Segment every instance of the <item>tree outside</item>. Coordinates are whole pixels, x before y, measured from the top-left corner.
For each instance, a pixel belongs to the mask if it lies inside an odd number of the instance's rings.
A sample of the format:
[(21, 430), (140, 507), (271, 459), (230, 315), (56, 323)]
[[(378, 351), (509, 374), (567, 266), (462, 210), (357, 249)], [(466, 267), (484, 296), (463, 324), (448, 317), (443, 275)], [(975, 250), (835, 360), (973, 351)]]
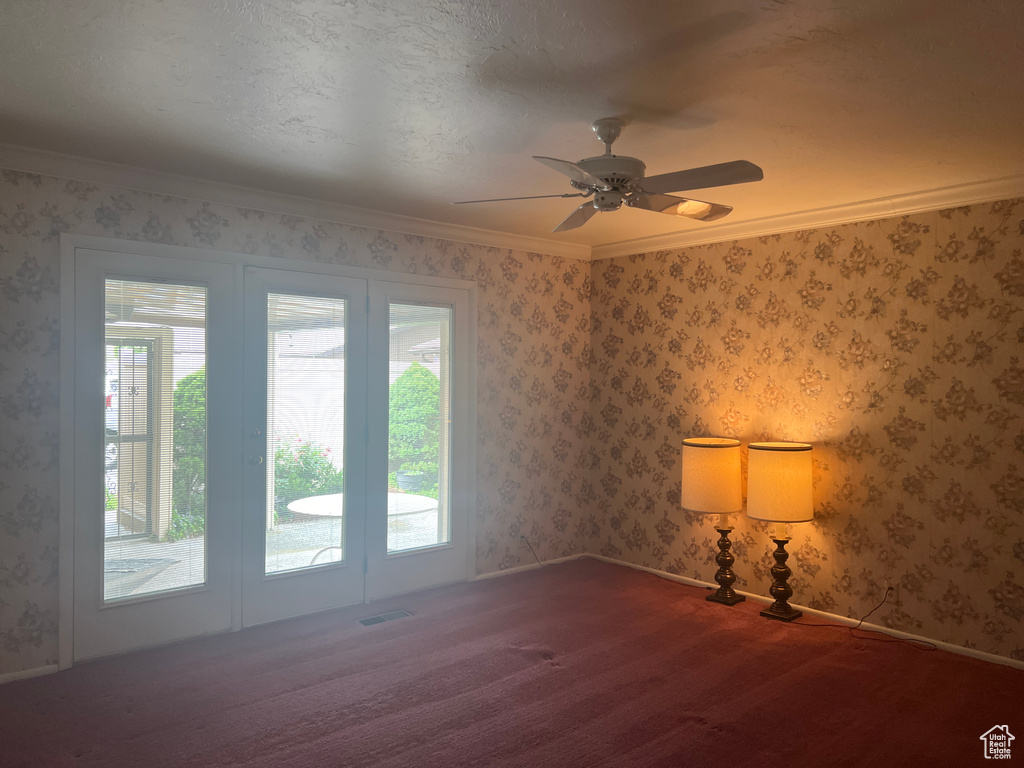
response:
[(437, 497), (440, 444), (440, 382), (437, 376), (418, 362), (413, 362), (392, 384), (389, 391), (389, 484), (392, 490), (401, 489), (400, 476), (411, 473), (422, 473), (416, 485), (406, 485), (410, 490), (415, 489), (419, 494)]
[(172, 541), (204, 535), (205, 527), (206, 499), (205, 494), (206, 468), (206, 379), (205, 366), (195, 372), (182, 378), (175, 388), (173, 396), (173, 442), (172, 519), (166, 535), (167, 540)]

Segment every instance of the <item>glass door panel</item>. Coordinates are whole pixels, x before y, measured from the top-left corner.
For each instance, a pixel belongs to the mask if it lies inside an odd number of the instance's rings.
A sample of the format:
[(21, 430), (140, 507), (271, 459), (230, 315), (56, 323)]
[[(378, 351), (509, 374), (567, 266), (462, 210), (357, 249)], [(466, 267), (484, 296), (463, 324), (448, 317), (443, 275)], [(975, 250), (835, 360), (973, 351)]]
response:
[(451, 331), (452, 307), (391, 302), (389, 306), (388, 470), (387, 533), (387, 552), (392, 553), (449, 543), (451, 537), (450, 514), (451, 396)]
[(346, 300), (275, 293), (267, 293), (267, 433), (272, 459), (267, 461), (265, 573), (272, 574), (344, 561), (344, 468)]
[(104, 467), (104, 601), (112, 601), (205, 584), (206, 578), (205, 503), (207, 438), (206, 409), (206, 288), (201, 286), (107, 278), (104, 285), (105, 328), (103, 425)]

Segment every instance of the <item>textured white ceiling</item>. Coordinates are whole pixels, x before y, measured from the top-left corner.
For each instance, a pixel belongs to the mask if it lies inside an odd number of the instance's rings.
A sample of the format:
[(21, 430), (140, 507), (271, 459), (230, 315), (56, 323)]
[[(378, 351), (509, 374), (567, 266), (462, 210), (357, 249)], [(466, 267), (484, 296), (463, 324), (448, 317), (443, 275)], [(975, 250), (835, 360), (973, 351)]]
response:
[(743, 221), (1024, 174), (1024, 4), (1018, 0), (784, 0), (646, 1), (600, 0), (291, 0), (4, 0), (0, 22), (0, 142), (416, 217), (587, 245), (614, 243), (707, 225), (630, 208), (594, 217), (584, 228), (555, 236), (547, 234), (579, 201), (545, 200), (452, 207), (452, 200), (569, 192), (565, 179), (530, 159), (534, 153), (576, 160), (602, 152), (588, 125), (595, 118), (618, 114), (629, 121), (615, 152), (642, 158), (651, 174), (744, 158), (764, 167), (764, 182), (693, 192), (694, 197), (735, 206), (729, 221)]

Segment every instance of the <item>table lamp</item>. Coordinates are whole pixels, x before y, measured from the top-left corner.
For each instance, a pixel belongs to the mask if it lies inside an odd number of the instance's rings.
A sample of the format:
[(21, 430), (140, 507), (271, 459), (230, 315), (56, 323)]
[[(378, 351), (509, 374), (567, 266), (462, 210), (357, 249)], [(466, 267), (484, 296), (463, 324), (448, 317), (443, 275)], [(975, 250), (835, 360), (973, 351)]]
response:
[(801, 616), (802, 612), (792, 608), (787, 602), (794, 592), (787, 582), (792, 572), (786, 564), (788, 556), (784, 545), (789, 541), (785, 524), (811, 521), (813, 517), (811, 445), (805, 443), (783, 442), (761, 442), (749, 444), (747, 510), (748, 517), (776, 523), (773, 538), (776, 545), (774, 553), (775, 564), (771, 569), (773, 581), (769, 591), (775, 601), (760, 614), (771, 619), (791, 621)]
[(731, 552), (729, 514), (742, 511), (740, 444), (738, 440), (723, 438), (684, 438), (682, 445), (682, 483), (681, 504), (683, 508), (701, 514), (718, 514), (719, 551), (715, 559), (719, 567), (715, 577), (720, 589), (705, 598), (710, 601), (733, 606), (744, 600), (744, 596), (736, 593), (732, 586), (737, 578), (732, 569), (735, 559)]

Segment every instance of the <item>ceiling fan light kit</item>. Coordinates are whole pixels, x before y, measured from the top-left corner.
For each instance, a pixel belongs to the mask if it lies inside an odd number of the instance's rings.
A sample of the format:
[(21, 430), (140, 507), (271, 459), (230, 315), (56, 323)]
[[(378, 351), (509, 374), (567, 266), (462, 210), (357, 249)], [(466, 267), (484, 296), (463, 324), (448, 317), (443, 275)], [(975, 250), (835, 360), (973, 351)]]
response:
[(603, 118), (593, 122), (591, 128), (605, 147), (605, 154), (573, 162), (542, 156), (534, 156), (535, 160), (566, 176), (576, 193), (466, 201), (457, 204), (463, 204), (557, 197), (594, 197), (582, 204), (555, 228), (554, 233), (582, 227), (595, 213), (618, 210), (623, 204), (640, 209), (707, 222), (720, 219), (732, 211), (732, 207), (668, 194), (675, 192), (763, 180), (763, 170), (749, 161), (735, 161), (645, 177), (646, 166), (640, 159), (612, 154), (612, 146), (626, 124), (619, 118)]

